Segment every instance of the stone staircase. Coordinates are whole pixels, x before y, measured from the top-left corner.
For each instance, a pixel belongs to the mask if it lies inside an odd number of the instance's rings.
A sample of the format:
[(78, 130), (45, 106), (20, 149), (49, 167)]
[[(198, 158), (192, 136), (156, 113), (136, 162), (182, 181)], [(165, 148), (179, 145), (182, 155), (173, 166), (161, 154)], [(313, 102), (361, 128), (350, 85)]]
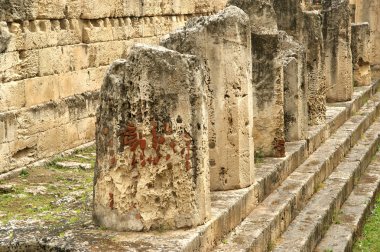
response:
[[(353, 241), (360, 231), (364, 219), (372, 205), (379, 186), (380, 176), (378, 164), (380, 155), (376, 154), (380, 140), (379, 136), (380, 128), (380, 94), (377, 93), (379, 82), (375, 82), (371, 87), (355, 88), (355, 98), (350, 102), (335, 104), (329, 104), (328, 109), (329, 120), (326, 125), (311, 130), (305, 145), (300, 144), (297, 148), (295, 143), (288, 143), (287, 148), (287, 157), (270, 170), (271, 162), (266, 159), (263, 163), (258, 165), (257, 170), (258, 183), (262, 184), (259, 191), (259, 202), (241, 223), (234, 228), (212, 251), (350, 251)], [(295, 148), (294, 152), (288, 150)]]
[[(354, 97), (350, 102), (329, 104), (327, 108), (327, 122), (309, 129), (307, 140), (286, 143), (286, 158), (264, 158), (256, 162), (256, 182), (249, 187), (237, 190), (211, 192), (212, 218), (205, 224), (192, 229), (160, 232), (117, 232), (99, 229), (91, 224), (69, 230), (70, 238), (65, 237), (61, 243), (62, 238), (52, 233), (48, 240), (43, 232), (32, 238), (44, 246), (58, 250), (68, 247), (83, 251), (259, 251), (350, 251), (355, 240), (373, 203), (380, 186), (380, 154), (378, 153), (380, 125), (380, 79), (369, 86), (355, 88)], [(91, 217), (83, 221), (92, 224)], [(25, 234), (31, 233), (26, 229)]]
[[(325, 124), (313, 127), (309, 130), (307, 140), (286, 143), (286, 158), (264, 158), (256, 164), (256, 182), (249, 187), (237, 190), (211, 192), (212, 218), (207, 223), (192, 229), (160, 232), (117, 232), (94, 229), (90, 227), (73, 231), (75, 239), (70, 243), (75, 247), (90, 241), (92, 251), (103, 251), (117, 247), (119, 251), (292, 251), (349, 251), (370, 209), (379, 186), (380, 177), (378, 165), (380, 154), (376, 154), (380, 140), (378, 133), (380, 129), (380, 80), (369, 86), (355, 88), (354, 97), (350, 102), (329, 104), (327, 110), (327, 120)], [(109, 241), (112, 236), (112, 243), (104, 243), (105, 240)], [(88, 237), (98, 237), (93, 241)], [(80, 234), (92, 234), (87, 236)]]

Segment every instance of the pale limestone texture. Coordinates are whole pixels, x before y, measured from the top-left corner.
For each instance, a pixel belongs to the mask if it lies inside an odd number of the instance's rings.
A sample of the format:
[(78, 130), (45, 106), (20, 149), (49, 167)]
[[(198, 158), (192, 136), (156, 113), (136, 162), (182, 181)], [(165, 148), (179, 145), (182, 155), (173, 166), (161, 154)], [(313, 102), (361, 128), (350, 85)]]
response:
[[(184, 25), (189, 18), (196, 16), (209, 15), (223, 9), (227, 0), (208, 1), (204, 0), (149, 1), (129, 0), (125, 1), (113, 0), (38, 0), (32, 1), (0, 0), (0, 125), (6, 125), (10, 122), (3, 118), (9, 118), (9, 112), (19, 117), (31, 110), (35, 110), (37, 115), (29, 119), (32, 125), (39, 122), (41, 110), (53, 103), (58, 107), (65, 106), (67, 100), (82, 104), (83, 98), (87, 103), (87, 109), (78, 109), (75, 113), (82, 113), (73, 124), (78, 124), (78, 130), (66, 130), (65, 126), (59, 122), (58, 112), (50, 110), (52, 114), (45, 120), (52, 122), (39, 133), (51, 134), (47, 132), (65, 132), (69, 141), (60, 141), (56, 145), (52, 140), (35, 136), (33, 131), (22, 129), (23, 133), (11, 139), (9, 133), (0, 138), (1, 150), (0, 173), (25, 165), (37, 160), (77, 146), (93, 140), (95, 131), (92, 107), (97, 105), (97, 98), (88, 100), (82, 97), (97, 97), (107, 66), (115, 60), (126, 56), (132, 45), (138, 42), (158, 45), (160, 37)], [(45, 145), (48, 150), (39, 153), (24, 151), (26, 140), (29, 146)], [(14, 143), (10, 147), (4, 143)]]
[(237, 7), (231, 6), (215, 15), (192, 20), (182, 29), (164, 38), (161, 44), (168, 48), (184, 53), (194, 54), (205, 60), (210, 71), (209, 102), (208, 108), (209, 114), (209, 120), (208, 124), (209, 130), (210, 164), (211, 190), (224, 190), (242, 188), (252, 185), (254, 178), (254, 148), (252, 136), (253, 115), (252, 98), (251, 51), (251, 36), (248, 16)]
[(101, 92), (101, 99), (97, 117), (96, 139), (97, 143), (97, 156), (94, 183), (94, 221), (103, 226), (117, 230), (130, 230), (137, 231), (157, 229), (174, 229), (197, 226), (206, 222), (210, 215), (210, 202), (207, 115), (207, 95), (206, 91), (208, 78), (207, 68), (195, 56), (185, 55), (160, 47), (151, 47), (143, 45), (138, 45), (133, 47), (125, 60), (115, 61), (108, 71)]
[(302, 13), (304, 17), (300, 35), (300, 40), (304, 46), (306, 51), (307, 72), (308, 96), (307, 94), (309, 125), (315, 125), (324, 123), (326, 118), (326, 77), (325, 54), (322, 30), (322, 17), (318, 11), (306, 11)]
[(352, 24), (352, 41), (351, 39), (352, 60), (354, 72), (354, 86), (365, 86), (371, 84), (371, 68), (370, 63), (371, 47), (370, 32), (370, 28), (368, 23), (363, 23), (359, 24)]
[(273, 0), (229, 0), (227, 5), (233, 5), (238, 7), (245, 11), (248, 14), (252, 31), (256, 31), (256, 32), (269, 29), (272, 30), (277, 30), (276, 14), (273, 8)]
[(326, 95), (327, 101), (334, 102), (342, 102), (351, 100), (353, 92), (353, 72), (352, 65), (351, 42), (351, 27), (349, 1), (347, 0), (342, 1), (338, 0), (327, 0), (323, 2), (323, 27), (326, 71), (326, 81), (327, 91)]

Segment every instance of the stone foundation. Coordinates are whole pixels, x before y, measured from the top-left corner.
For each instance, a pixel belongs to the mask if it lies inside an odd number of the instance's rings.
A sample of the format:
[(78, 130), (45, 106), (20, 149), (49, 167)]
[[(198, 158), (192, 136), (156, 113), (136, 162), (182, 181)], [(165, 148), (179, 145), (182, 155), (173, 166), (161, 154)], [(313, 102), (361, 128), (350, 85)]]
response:
[(97, 224), (120, 231), (129, 230), (137, 231), (159, 229), (174, 229), (192, 227), (205, 223), (210, 215), (210, 200), (207, 120), (207, 98), (206, 93), (208, 74), (201, 61), (194, 56), (185, 55), (159, 47), (138, 46), (133, 47), (125, 60), (119, 60), (113, 63), (107, 73), (101, 92), (101, 101), (97, 116), (97, 156), (94, 183), (94, 219)]

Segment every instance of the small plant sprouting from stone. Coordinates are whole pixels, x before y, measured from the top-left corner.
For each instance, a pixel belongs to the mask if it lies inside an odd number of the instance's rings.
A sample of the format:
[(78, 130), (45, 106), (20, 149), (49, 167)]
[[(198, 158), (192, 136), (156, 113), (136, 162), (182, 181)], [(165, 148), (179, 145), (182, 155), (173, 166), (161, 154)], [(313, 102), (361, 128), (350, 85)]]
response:
[(340, 218), (340, 214), (342, 214), (342, 212), (340, 211), (338, 212), (334, 212), (333, 217), (333, 223), (335, 224), (339, 224), (341, 223)]
[(23, 169), (20, 173), (20, 177), (24, 178), (28, 177), (29, 173), (26, 169)]
[(328, 249), (324, 250), (324, 252), (333, 252), (333, 250), (331, 249)]
[(255, 150), (254, 161), (256, 163), (262, 163), (264, 158), (264, 154), (262, 150)]

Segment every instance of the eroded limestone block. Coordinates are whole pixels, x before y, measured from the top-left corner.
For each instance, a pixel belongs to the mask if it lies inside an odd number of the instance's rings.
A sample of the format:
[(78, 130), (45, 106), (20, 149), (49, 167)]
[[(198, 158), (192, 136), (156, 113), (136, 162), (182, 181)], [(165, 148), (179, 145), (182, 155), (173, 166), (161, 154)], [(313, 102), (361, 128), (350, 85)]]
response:
[(254, 150), (252, 135), (253, 113), (252, 102), (250, 29), (247, 15), (241, 9), (231, 6), (215, 15), (192, 20), (182, 29), (171, 34), (162, 40), (161, 44), (168, 48), (184, 53), (194, 54), (205, 60), (210, 70), (209, 103), (208, 109), (209, 113), (209, 125), (210, 168), (211, 190), (226, 190), (247, 187), (253, 183), (254, 175)]
[(301, 31), (300, 41), (301, 41), (306, 50), (307, 77), (308, 89), (308, 96), (307, 100), (308, 104), (308, 109), (309, 125), (316, 125), (324, 123), (326, 118), (326, 80), (325, 55), (322, 30), (322, 15), (317, 11), (308, 11), (303, 13), (304, 16)]
[(207, 98), (205, 89), (209, 77), (206, 69), (195, 56), (185, 55), (160, 47), (151, 47), (143, 45), (138, 45), (133, 47), (125, 60), (118, 60), (113, 63), (107, 73), (101, 92), (101, 99), (97, 117), (96, 139), (97, 143), (97, 158), (95, 171), (94, 198), (94, 220), (99, 224), (117, 230), (130, 230), (137, 231), (157, 229), (174, 229), (197, 226), (204, 223), (210, 217), (210, 210), (207, 117)]
[(352, 24), (352, 35), (351, 42), (352, 58), (354, 73), (354, 86), (363, 86), (371, 84), (371, 72), (370, 59), (371, 53), (370, 28), (368, 23), (362, 23), (360, 24)]
[(268, 31), (260, 33), (252, 33), (252, 69), (253, 97), (254, 127), (254, 134), (255, 151), (256, 155), (276, 157), (283, 157), (285, 153), (284, 114), (284, 92), (283, 57), (281, 53), (281, 36), (278, 31)]
[(296, 141), (305, 139), (308, 126), (307, 90), (308, 86), (307, 84), (306, 61), (306, 54), (304, 48), (290, 36), (283, 32), (281, 42), (281, 48), (283, 56), (284, 99), (284, 109), (285, 137), (286, 141)]
[(236, 6), (240, 8), (248, 14), (252, 31), (259, 31), (267, 29), (273, 30), (277, 30), (276, 14), (273, 7), (273, 0), (229, 0), (227, 5), (231, 5)]
[(325, 51), (326, 77), (327, 93), (326, 95), (327, 101), (336, 102), (350, 101), (353, 93), (353, 72), (352, 65), (351, 42), (351, 27), (349, 1), (347, 0), (325, 0), (323, 3), (323, 11), (324, 19), (323, 23), (324, 45)]

